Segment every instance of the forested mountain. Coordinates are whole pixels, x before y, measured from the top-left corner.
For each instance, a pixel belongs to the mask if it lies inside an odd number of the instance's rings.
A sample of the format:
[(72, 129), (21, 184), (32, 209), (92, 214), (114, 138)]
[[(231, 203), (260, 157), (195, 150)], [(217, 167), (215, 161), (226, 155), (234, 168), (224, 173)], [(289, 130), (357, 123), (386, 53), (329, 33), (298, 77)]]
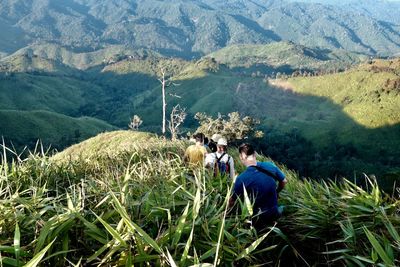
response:
[(340, 6), (347, 9), (354, 10), (360, 13), (377, 19), (377, 20), (384, 21), (399, 25), (400, 23), (400, 18), (399, 14), (400, 6), (400, 0), (290, 0), (293, 2), (316, 3)]
[(0, 52), (10, 53), (29, 44), (45, 42), (52, 42), (69, 47), (77, 51), (93, 51), (112, 44), (119, 44), (134, 48), (149, 48), (165, 54), (189, 57), (203, 55), (232, 44), (263, 44), (282, 40), (286, 40), (307, 46), (333, 49), (338, 48), (374, 55), (390, 56), (400, 53), (400, 41), (398, 17), (400, 10), (398, 3), (379, 2), (378, 4), (352, 2), (345, 5), (333, 5), (317, 3), (270, 0), (241, 1), (237, 0), (221, 1), (210, 0), (172, 1), (146, 0), (147, 1), (107, 0), (37, 0), (33, 1), (15, 0), (5, 0), (0, 2)]

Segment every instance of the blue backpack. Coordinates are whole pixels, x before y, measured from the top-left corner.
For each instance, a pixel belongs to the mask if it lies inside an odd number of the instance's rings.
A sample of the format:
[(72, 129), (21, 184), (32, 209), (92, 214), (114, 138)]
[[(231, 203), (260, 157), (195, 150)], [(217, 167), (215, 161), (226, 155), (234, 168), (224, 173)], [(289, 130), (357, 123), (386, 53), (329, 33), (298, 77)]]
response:
[(214, 153), (216, 158), (216, 160), (214, 168), (214, 176), (215, 178), (218, 174), (223, 175), (229, 175), (230, 173), (230, 167), (229, 165), (230, 157), (228, 154), (228, 160), (225, 162), (221, 161), (221, 160), (226, 154), (227, 153), (223, 153), (218, 159), (216, 153)]

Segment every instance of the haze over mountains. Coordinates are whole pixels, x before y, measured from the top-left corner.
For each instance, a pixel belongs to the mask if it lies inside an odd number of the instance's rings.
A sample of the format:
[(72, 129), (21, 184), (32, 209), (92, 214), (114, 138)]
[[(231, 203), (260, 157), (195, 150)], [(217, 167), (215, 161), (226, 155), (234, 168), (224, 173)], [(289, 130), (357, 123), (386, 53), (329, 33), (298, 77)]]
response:
[(93, 51), (111, 44), (121, 44), (133, 48), (147, 48), (156, 50), (165, 54), (189, 57), (203, 55), (233, 44), (262, 44), (285, 40), (311, 47), (334, 49), (340, 48), (349, 51), (373, 55), (392, 56), (400, 53), (400, 6), (399, 2), (377, 1), (330, 1), (326, 4), (316, 3), (321, 1), (239, 0), (217, 1), (213, 0), (169, 1), (144, 0), (140, 1), (117, 0), (113, 1), (103, 0), (37, 0), (33, 1), (19, 0), (5, 0), (0, 2), (0, 52), (9, 54), (27, 45), (35, 43), (50, 42), (69, 47), (76, 51)]

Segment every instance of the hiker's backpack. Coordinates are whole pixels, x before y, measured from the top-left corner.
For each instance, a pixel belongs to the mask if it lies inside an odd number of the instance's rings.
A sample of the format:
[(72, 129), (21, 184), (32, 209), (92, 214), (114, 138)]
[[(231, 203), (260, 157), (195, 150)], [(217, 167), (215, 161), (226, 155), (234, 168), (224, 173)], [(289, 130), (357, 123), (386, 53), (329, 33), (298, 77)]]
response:
[(225, 175), (229, 175), (230, 173), (230, 166), (229, 164), (230, 158), (229, 154), (226, 162), (222, 161), (222, 159), (226, 154), (227, 153), (223, 153), (218, 159), (216, 152), (215, 154), (214, 152), (216, 160), (214, 164), (214, 176), (217, 176), (218, 174)]

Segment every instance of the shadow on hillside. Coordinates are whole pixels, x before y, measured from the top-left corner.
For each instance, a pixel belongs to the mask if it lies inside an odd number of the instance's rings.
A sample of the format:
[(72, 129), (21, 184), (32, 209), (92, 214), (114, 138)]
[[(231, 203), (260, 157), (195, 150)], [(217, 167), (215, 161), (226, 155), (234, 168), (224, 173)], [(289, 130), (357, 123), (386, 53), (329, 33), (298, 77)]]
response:
[(364, 174), (378, 177), (380, 184), (388, 190), (392, 189), (394, 179), (399, 185), (400, 175), (400, 124), (393, 125), (374, 129), (368, 128), (356, 122), (343, 111), (342, 107), (334, 103), (328, 98), (299, 94), (288, 88), (280, 88), (269, 85), (261, 89), (253, 85), (243, 85), (236, 88), (235, 95), (234, 110), (238, 110), (242, 114), (247, 114), (261, 119), (264, 123), (266, 137), (263, 139), (264, 143), (259, 146), (267, 155), (286, 164), (291, 168), (298, 170), (302, 175), (307, 176), (324, 178), (329, 177), (333, 178), (346, 177), (352, 180), (356, 178), (363, 181)]
[[(184, 127), (197, 127), (196, 121), (192, 117), (197, 112), (204, 112), (211, 115), (224, 114), (237, 110), (243, 115), (249, 115), (262, 120), (265, 136), (258, 144), (264, 153), (294, 169), (305, 177), (361, 177), (362, 173), (373, 174), (379, 179), (398, 179), (400, 164), (400, 124), (374, 129), (369, 129), (359, 124), (343, 112), (342, 108), (326, 98), (299, 94), (288, 88), (277, 88), (266, 84), (262, 78), (236, 75), (228, 73), (224, 68), (223, 74), (210, 73), (205, 77), (188, 80), (177, 81), (178, 86), (167, 87), (168, 115), (174, 104), (179, 104), (187, 109), (188, 115)], [(140, 73), (118, 74), (111, 72), (101, 72), (101, 68), (93, 68), (84, 73), (80, 72), (69, 78), (82, 80), (99, 87), (102, 91), (97, 95), (89, 94), (82, 97), (92, 99), (79, 107), (75, 116), (89, 116), (99, 118), (119, 127), (126, 128), (133, 114), (139, 115), (144, 121), (142, 129), (150, 129), (156, 132), (161, 128), (161, 86), (156, 77)], [(179, 95), (179, 99), (170, 95)]]
[[(315, 96), (298, 94), (289, 88), (279, 88), (266, 84), (262, 78), (254, 78), (244, 75), (239, 77), (235, 75), (227, 76), (224, 68), (224, 75), (212, 73), (205, 77), (190, 80), (178, 81), (179, 85), (167, 88), (168, 114), (174, 105), (178, 104), (187, 108), (188, 116), (184, 127), (192, 128), (197, 126), (197, 122), (192, 118), (196, 112), (204, 112), (214, 116), (219, 113), (226, 114), (233, 111), (238, 111), (243, 115), (248, 115), (261, 119), (266, 136), (259, 145), (264, 153), (298, 171), (302, 176), (323, 178), (330, 177), (334, 179), (339, 177), (362, 178), (364, 174), (377, 176), (379, 180), (388, 179), (397, 179), (400, 175), (400, 151), (396, 148), (400, 147), (400, 124), (374, 129), (370, 129), (359, 124), (342, 111), (342, 107), (325, 98)], [(128, 115), (137, 114), (143, 118), (145, 129), (158, 132), (161, 124), (161, 86), (155, 77), (139, 74), (118, 75), (114, 73), (103, 73), (96, 78), (98, 82), (112, 85), (120, 84), (119, 93), (110, 98), (106, 105), (110, 107), (110, 112), (117, 112), (110, 117), (119, 117), (122, 109)], [(394, 184), (389, 182), (385, 186), (389, 188)], [(181, 98), (172, 97), (168, 94), (177, 95)]]
[[(215, 116), (219, 112), (223, 114), (234, 111), (238, 111), (243, 115), (249, 115), (261, 119), (266, 136), (260, 146), (264, 153), (298, 171), (304, 176), (336, 179), (342, 177), (347, 177), (351, 180), (356, 179), (363, 181), (364, 174), (377, 177), (381, 184), (389, 191), (393, 185), (393, 180), (399, 180), (400, 151), (396, 148), (400, 147), (400, 124), (374, 129), (365, 128), (343, 112), (342, 107), (326, 98), (299, 94), (288, 88), (279, 88), (266, 85), (261, 78), (242, 77), (211, 74), (207, 77), (178, 82), (180, 86), (168, 89), (173, 93), (179, 95), (180, 99), (169, 98), (169, 108), (178, 103), (187, 108), (189, 113), (186, 127), (196, 127), (196, 123), (191, 117), (197, 112), (204, 112)], [(160, 125), (161, 103), (160, 93), (157, 89), (152, 93), (148, 94), (137, 108), (144, 121), (148, 120), (153, 125)], [(152, 113), (158, 114), (153, 117)], [(273, 143), (273, 147), (268, 146)]]
[(263, 36), (265, 36), (269, 38), (270, 40), (267, 41), (273, 41), (278, 42), (276, 41), (280, 41), (283, 39), (278, 35), (273, 32), (274, 31), (268, 30), (267, 30), (254, 21), (247, 18), (241, 15), (232, 15), (236, 20), (246, 26), (250, 29), (252, 29)]

